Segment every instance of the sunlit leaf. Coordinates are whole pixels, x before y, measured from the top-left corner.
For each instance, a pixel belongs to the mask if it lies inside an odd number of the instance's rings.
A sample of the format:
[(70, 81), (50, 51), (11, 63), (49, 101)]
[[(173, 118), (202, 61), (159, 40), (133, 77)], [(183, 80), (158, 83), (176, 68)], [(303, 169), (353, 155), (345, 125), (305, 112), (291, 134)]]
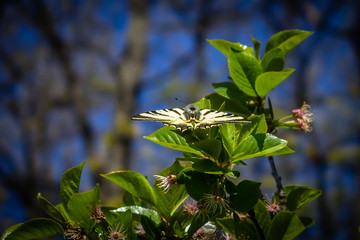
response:
[(268, 156), (275, 153), (283, 148), (287, 145), (287, 141), (283, 139), (278, 138), (273, 135), (269, 134), (254, 134), (256, 135), (251, 135), (245, 139), (238, 145), (234, 151), (234, 155), (231, 161), (235, 163), (240, 160), (246, 159), (263, 156)]
[(252, 134), (261, 133), (267, 133), (267, 126), (266, 121), (264, 115), (255, 115), (248, 118), (248, 120), (252, 121), (252, 124), (248, 124), (240, 125), (229, 124), (223, 125), (219, 127), (221, 136), (222, 136), (222, 140), (224, 147), (230, 156), (232, 157), (237, 154), (235, 151), (236, 148), (242, 140), (246, 138)]
[(65, 209), (64, 204), (61, 203), (55, 206), (55, 207), (62, 215), (66, 220), (70, 220), (70, 215), (69, 217), (67, 209)]
[(276, 151), (272, 152), (271, 152), (267, 154), (261, 155), (265, 157), (270, 156), (282, 155), (294, 153), (294, 150), (291, 149), (287, 146), (284, 147)]
[(145, 216), (152, 220), (157, 226), (161, 223), (161, 218), (158, 213), (154, 210), (147, 208), (146, 208), (139, 206), (125, 206), (127, 207), (122, 207), (111, 210), (112, 213), (123, 213), (129, 211), (133, 214), (135, 214), (141, 216)]
[(43, 218), (35, 218), (37, 219), (32, 219), (26, 222), (15, 225), (7, 229), (2, 235), (1, 240), (20, 240), (35, 239), (55, 236), (59, 236), (63, 235), (63, 229), (61, 225), (55, 221), (51, 219)]
[(62, 176), (60, 184), (60, 198), (66, 210), (67, 208), (67, 204), (69, 200), (74, 194), (78, 193), (79, 189), (81, 175), (85, 162), (84, 160), (84, 162), (77, 166), (71, 168), (66, 171)]
[(281, 50), (280, 48), (274, 48), (267, 52), (261, 61), (261, 65), (263, 72), (274, 71), (280, 71), (283, 69), (285, 62), (285, 58), (284, 54)]
[(255, 81), (258, 76), (262, 73), (262, 70), (259, 61), (253, 56), (244, 52), (239, 52), (231, 51), (228, 63), (230, 74), (232, 79), (239, 89), (249, 96), (253, 97), (257, 96), (255, 89)]
[(145, 177), (139, 173), (132, 171), (117, 171), (106, 174), (101, 174), (101, 177), (102, 176), (118, 185), (133, 195), (141, 199), (151, 205), (154, 206), (156, 205), (156, 198), (154, 194), (153, 190)]
[(249, 54), (253, 54), (253, 50), (251, 47), (247, 47), (244, 45), (239, 44), (241, 43), (235, 43), (220, 39), (216, 39), (214, 40), (206, 40), (213, 46), (227, 57), (229, 57), (230, 53), (232, 50), (233, 49), (237, 51), (244, 51), (248, 53)]
[(294, 71), (294, 69), (288, 69), (290, 68), (277, 72), (267, 72), (260, 74), (256, 80), (255, 87), (255, 89), (259, 96), (263, 98), (279, 84), (291, 75)]
[(144, 138), (151, 141), (163, 146), (176, 150), (181, 151), (193, 153), (198, 155), (202, 155), (201, 151), (194, 146), (194, 145), (187, 143), (186, 139), (179, 134), (175, 132), (174, 128), (168, 127), (164, 127), (160, 129), (145, 137)]
[(301, 42), (304, 40), (314, 32), (310, 32), (301, 30), (286, 30), (277, 33), (270, 38), (267, 43), (265, 47), (265, 51), (266, 53), (272, 49), (277, 47), (277, 48), (281, 49), (284, 54), (288, 53), (291, 50)]
[(75, 221), (80, 223), (82, 227), (86, 230), (87, 234), (91, 232), (92, 228), (95, 224), (94, 220), (90, 218), (95, 211), (96, 207), (100, 205), (100, 191), (98, 183), (93, 190), (89, 191), (75, 194), (71, 197), (68, 203), (68, 208), (71, 219)]
[(260, 49), (260, 45), (261, 45), (260, 41), (256, 40), (253, 36), (252, 38), (251, 36), (252, 40), (254, 46), (255, 56), (258, 60), (260, 58), (260, 54), (259, 53)]
[(131, 211), (131, 209), (122, 207), (122, 208), (119, 209), (124, 209), (124, 211), (116, 211), (120, 208), (106, 206), (102, 206), (101, 208), (103, 212), (106, 217), (106, 221), (112, 225), (112, 226), (116, 226), (118, 225), (123, 226), (126, 228), (132, 225), (133, 215)]
[(246, 102), (247, 101), (250, 99), (246, 94), (238, 89), (234, 82), (221, 82), (217, 83), (212, 83), (212, 84), (214, 88), (215, 92), (224, 97), (235, 101), (240, 105), (242, 105), (242, 109), (243, 108), (247, 109)]
[[(167, 193), (164, 193), (163, 190), (154, 184), (153, 189), (155, 195), (157, 200), (156, 208), (161, 214), (164, 218), (169, 219), (175, 212), (182, 203), (188, 196), (184, 184), (177, 184), (173, 185)], [(176, 161), (159, 173), (161, 176), (167, 176), (170, 172), (176, 175), (185, 168), (177, 161)]]
[[(194, 104), (203, 109), (219, 110), (221, 106), (222, 107), (223, 107), (222, 111), (235, 113), (242, 116), (247, 116), (251, 114), (251, 113), (245, 104), (240, 104), (236, 101), (227, 98), (222, 96), (217, 93), (210, 93)], [(244, 95), (244, 93), (241, 94)]]
[(195, 142), (194, 144), (196, 147), (204, 151), (204, 152), (208, 154), (215, 159), (218, 159), (220, 155), (222, 149), (222, 145), (220, 140), (216, 139), (208, 139), (203, 141)]
[(56, 220), (61, 223), (64, 223), (65, 221), (65, 220), (60, 211), (46, 199), (43, 197), (42, 197), (40, 193), (38, 193), (37, 198), (40, 205), (45, 212), (50, 216)]

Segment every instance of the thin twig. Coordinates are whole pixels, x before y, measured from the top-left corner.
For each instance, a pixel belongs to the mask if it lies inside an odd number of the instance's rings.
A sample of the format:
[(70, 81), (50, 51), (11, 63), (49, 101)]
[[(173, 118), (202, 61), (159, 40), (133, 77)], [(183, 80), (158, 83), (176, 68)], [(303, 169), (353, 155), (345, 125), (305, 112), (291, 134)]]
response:
[(281, 181), (281, 177), (278, 174), (275, 166), (274, 157), (270, 155), (268, 159), (271, 167), (272, 172), (272, 176), (274, 177), (277, 187), (278, 192), (281, 193), (279, 192), (284, 189), (283, 188)]
[(281, 181), (281, 176), (279, 176), (275, 165), (274, 158), (273, 156), (269, 156), (269, 158), (268, 158), (271, 168), (272, 172), (272, 176), (274, 177), (277, 187), (277, 191), (279, 195), (280, 209), (282, 210), (286, 210), (286, 194), (283, 188)]

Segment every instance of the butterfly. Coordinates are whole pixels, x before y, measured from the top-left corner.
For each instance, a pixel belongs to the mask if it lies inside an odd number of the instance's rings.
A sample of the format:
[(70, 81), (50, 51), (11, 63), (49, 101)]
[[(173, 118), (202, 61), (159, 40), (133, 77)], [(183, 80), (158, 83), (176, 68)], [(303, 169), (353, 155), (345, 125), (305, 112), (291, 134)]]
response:
[(163, 123), (164, 125), (174, 127), (182, 131), (189, 129), (193, 129), (194, 130), (198, 128), (205, 129), (224, 124), (240, 123), (241, 124), (251, 124), (252, 122), (241, 117), (228, 112), (216, 111), (208, 109), (201, 109), (194, 104), (190, 104), (183, 108), (176, 108), (164, 109), (146, 112), (133, 116), (131, 120), (146, 121), (158, 121)]

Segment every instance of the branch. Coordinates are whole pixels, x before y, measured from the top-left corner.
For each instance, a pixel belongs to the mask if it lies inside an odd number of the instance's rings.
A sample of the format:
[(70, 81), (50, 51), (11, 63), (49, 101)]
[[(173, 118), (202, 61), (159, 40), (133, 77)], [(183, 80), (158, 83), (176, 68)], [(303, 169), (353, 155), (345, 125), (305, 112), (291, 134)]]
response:
[(274, 177), (277, 187), (277, 191), (279, 195), (280, 207), (281, 210), (285, 210), (286, 208), (286, 194), (283, 188), (281, 181), (281, 176), (279, 176), (275, 165), (274, 158), (273, 156), (269, 156), (269, 158), (268, 158), (271, 168), (272, 172), (272, 176)]

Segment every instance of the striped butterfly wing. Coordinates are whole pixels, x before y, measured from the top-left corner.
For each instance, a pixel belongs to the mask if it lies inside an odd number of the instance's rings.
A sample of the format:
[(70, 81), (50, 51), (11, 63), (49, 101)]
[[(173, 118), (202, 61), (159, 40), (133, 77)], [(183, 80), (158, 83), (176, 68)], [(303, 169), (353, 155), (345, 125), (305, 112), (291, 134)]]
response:
[(181, 130), (190, 128), (194, 128), (193, 127), (191, 123), (186, 121), (187, 120), (184, 114), (184, 109), (178, 108), (174, 108), (170, 109), (166, 109), (151, 111), (143, 113), (137, 115), (132, 117), (132, 120), (145, 121), (157, 121), (162, 123), (165, 125), (174, 127)]
[(199, 123), (196, 123), (194, 128), (209, 128), (214, 126), (218, 126), (224, 124), (230, 124), (234, 123), (243, 124), (251, 124), (252, 122), (243, 118), (243, 117), (235, 115), (231, 113), (218, 111), (215, 111), (207, 109), (200, 109), (200, 119)]

